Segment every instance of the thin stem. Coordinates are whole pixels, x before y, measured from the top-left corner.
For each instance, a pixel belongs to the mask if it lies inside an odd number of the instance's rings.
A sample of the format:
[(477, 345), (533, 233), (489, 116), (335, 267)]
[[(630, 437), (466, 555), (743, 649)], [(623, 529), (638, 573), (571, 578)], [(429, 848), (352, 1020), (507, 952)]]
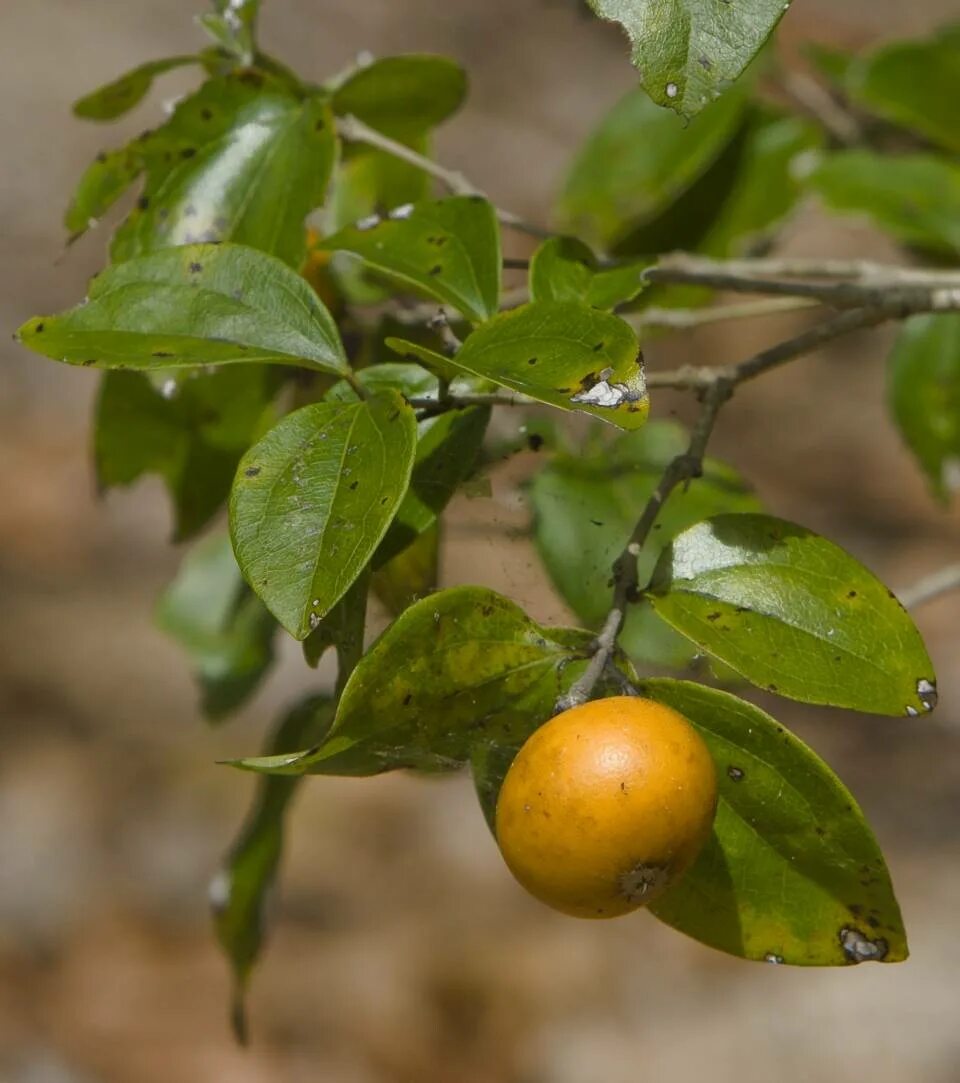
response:
[(923, 604), (951, 591), (960, 589), (960, 563), (952, 563), (922, 578), (910, 586), (898, 591), (897, 595), (902, 605), (908, 609)]
[[(349, 115), (339, 119), (337, 129), (340, 136), (348, 141), (364, 143), (418, 168), (439, 180), (455, 195), (487, 197), (483, 191), (475, 185), (461, 172), (450, 169), (370, 127), (354, 116)], [(545, 239), (553, 235), (547, 230), (528, 222), (512, 212), (496, 207), (496, 214), (501, 224), (540, 239)]]
[(621, 315), (624, 319), (636, 328), (659, 327), (682, 330), (725, 321), (753, 318), (816, 307), (820, 302), (814, 298), (798, 297), (772, 297), (740, 303), (701, 308), (677, 309), (651, 307), (640, 312)]
[(863, 142), (863, 132), (857, 119), (837, 102), (828, 90), (805, 73), (789, 71), (783, 74), (779, 84), (792, 101), (821, 124), (837, 142), (844, 146), (853, 146)]
[(721, 407), (733, 393), (734, 382), (720, 375), (705, 392), (699, 417), (692, 431), (686, 451), (671, 460), (645, 506), (624, 548), (613, 565), (614, 593), (611, 608), (595, 643), (594, 652), (583, 674), (557, 702), (556, 711), (563, 711), (586, 701), (613, 656), (629, 605), (638, 599), (639, 576), (637, 558), (653, 527), (663, 505), (676, 487), (701, 475), (707, 446)]

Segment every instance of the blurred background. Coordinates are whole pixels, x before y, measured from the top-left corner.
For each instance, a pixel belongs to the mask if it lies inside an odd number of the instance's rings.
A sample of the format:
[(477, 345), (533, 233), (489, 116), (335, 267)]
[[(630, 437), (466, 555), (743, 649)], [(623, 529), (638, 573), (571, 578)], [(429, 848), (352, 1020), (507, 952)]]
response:
[[(772, 709), (831, 762), (861, 802), (887, 853), (914, 952), (906, 965), (808, 971), (737, 962), (685, 939), (643, 914), (610, 923), (579, 922), (551, 913), (523, 894), (502, 866), (465, 777), (437, 781), (398, 774), (369, 780), (311, 779), (301, 788), (291, 826), (275, 932), (252, 988), (252, 1048), (238, 1051), (227, 1029), (228, 974), (208, 927), (205, 886), (247, 807), (252, 781), (213, 762), (255, 751), (268, 721), (302, 690), (329, 685), (331, 672), (306, 670), (292, 641), (266, 686), (238, 719), (218, 731), (202, 723), (185, 657), (151, 625), (152, 605), (179, 562), (159, 481), (95, 497), (87, 430), (96, 376), (29, 355), (4, 338), (0, 390), (0, 1078), (1, 1083), (301, 1083), (618, 1083), (643, 1078), (749, 1083), (808, 1080), (943, 1083), (959, 1079), (960, 855), (960, 596), (946, 597), (917, 611), (940, 678), (941, 705), (933, 720), (871, 719), (776, 702)], [(525, 218), (545, 222), (562, 173), (589, 128), (634, 80), (623, 39), (564, 0), (265, 0), (263, 46), (317, 78), (345, 66), (359, 50), (446, 52), (467, 66), (473, 85), (467, 108), (438, 135), (438, 154)], [(95, 152), (152, 123), (161, 102), (191, 84), (169, 75), (151, 102), (107, 132), (71, 119), (68, 106), (78, 95), (141, 60), (195, 49), (202, 40), (190, 21), (201, 0), (4, 0), (0, 17), (2, 327), (73, 304), (103, 261), (106, 227), (64, 254), (60, 215), (79, 172)], [(713, 449), (745, 471), (772, 511), (829, 535), (898, 587), (956, 557), (960, 523), (936, 506), (884, 413), (883, 362), (890, 336), (880, 331), (842, 342), (740, 392), (722, 418)], [(442, 581), (483, 583), (512, 595), (541, 621), (566, 620), (524, 535), (528, 517), (517, 484), (536, 464), (531, 454), (494, 473), (492, 498), (456, 501), (449, 512)], [(780, 28), (781, 51), (791, 58), (807, 40), (850, 46), (926, 30), (956, 13), (956, 0), (798, 0)], [(791, 331), (788, 317), (688, 334), (649, 348), (649, 365), (735, 360)], [(787, 252), (893, 259), (892, 250), (862, 223), (826, 218), (810, 205), (787, 227)], [(657, 411), (682, 416), (687, 404), (660, 398)]]

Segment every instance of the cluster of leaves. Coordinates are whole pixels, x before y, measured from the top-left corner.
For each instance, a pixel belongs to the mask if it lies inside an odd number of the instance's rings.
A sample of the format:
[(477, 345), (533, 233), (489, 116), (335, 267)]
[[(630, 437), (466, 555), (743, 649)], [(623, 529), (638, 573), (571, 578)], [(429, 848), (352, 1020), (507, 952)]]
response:
[[(759, 96), (753, 71), (688, 123), (635, 90), (601, 122), (573, 164), (556, 212), (565, 235), (545, 240), (530, 260), (527, 304), (503, 309), (501, 235), (496, 209), (479, 194), (436, 199), (417, 156), (429, 154), (432, 130), (460, 106), (467, 84), (459, 66), (438, 56), (391, 57), (312, 85), (255, 48), (256, 3), (229, 0), (204, 20), (217, 45), (201, 54), (148, 63), (78, 102), (78, 115), (109, 121), (141, 101), (156, 75), (195, 62), (208, 77), (157, 129), (97, 158), (82, 178), (66, 218), (77, 235), (142, 177), (141, 193), (113, 236), (109, 265), (76, 309), (27, 322), (22, 343), (56, 360), (105, 369), (96, 420), (96, 468), (103, 487), (158, 473), (172, 492), (176, 540), (192, 539), (228, 505), (230, 529), (198, 541), (159, 607), (159, 621), (192, 655), (208, 716), (220, 719), (248, 699), (269, 669), (278, 626), (300, 641), (310, 665), (334, 648), (341, 668), (336, 697), (298, 704), (247, 768), (269, 776), (213, 890), (218, 932), (243, 988), (261, 946), (263, 905), (281, 853), (284, 814), (298, 775), (368, 775), (400, 767), (439, 772), (470, 766), (488, 818), (511, 757), (583, 671), (610, 596), (610, 567), (665, 467), (686, 441), (676, 425), (646, 421), (649, 405), (636, 331), (624, 315), (651, 302), (699, 304), (702, 292), (644, 289), (643, 268), (676, 247), (722, 256), (761, 248), (810, 186), (832, 207), (861, 210), (913, 245), (936, 233), (941, 256), (950, 206), (932, 196), (923, 171), (957, 169), (940, 155), (885, 156), (869, 192), (856, 183), (874, 149), (832, 150), (819, 124), (781, 111)], [(911, 620), (890, 592), (851, 556), (814, 533), (766, 514), (748, 485), (729, 465), (709, 461), (701, 478), (669, 499), (638, 559), (642, 593), (627, 622), (613, 669), (593, 692), (608, 695), (624, 681), (683, 712), (702, 732), (718, 764), (722, 799), (712, 839), (692, 872), (656, 906), (658, 917), (703, 942), (744, 957), (818, 966), (906, 956), (906, 938), (881, 854), (852, 797), (813, 752), (757, 707), (716, 687), (641, 672), (687, 669), (707, 655), (716, 675), (806, 702), (892, 715), (919, 715), (936, 701), (931, 663)], [(472, 585), (434, 592), (442, 511), (482, 458), (492, 396), (518, 396), (563, 412), (578, 411), (611, 424), (574, 447), (558, 436), (529, 490), (536, 545), (557, 588), (584, 628), (542, 627), (505, 597)], [(783, 12), (783, 4), (758, 5), (742, 50), (701, 58), (716, 4), (687, 3), (675, 12), (640, 2), (631, 32), (654, 97), (692, 113), (739, 73)], [(958, 318), (933, 316), (909, 324), (894, 355), (895, 395), (900, 422), (939, 486), (958, 450), (960, 423), (942, 367), (960, 365)], [(830, 65), (850, 97), (891, 124), (957, 149), (948, 113), (929, 114), (913, 74), (923, 68), (930, 95), (944, 91), (925, 53), (956, 45), (952, 36)], [(390, 308), (414, 295), (449, 306), (455, 333), (398, 322)], [(364, 654), (364, 612), (374, 591), (397, 618)], [(650, 18), (674, 20), (671, 50), (649, 58)], [(376, 145), (342, 140), (338, 127), (350, 115), (386, 138)], [(886, 198), (876, 181), (922, 188), (915, 214), (903, 188)], [(921, 378), (928, 400), (896, 394)]]

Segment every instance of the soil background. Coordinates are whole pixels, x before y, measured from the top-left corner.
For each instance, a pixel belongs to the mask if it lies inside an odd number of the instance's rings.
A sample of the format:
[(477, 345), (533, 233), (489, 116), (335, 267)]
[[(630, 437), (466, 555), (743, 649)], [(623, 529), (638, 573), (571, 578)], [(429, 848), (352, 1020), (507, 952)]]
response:
[[(150, 624), (154, 598), (177, 566), (164, 495), (153, 481), (97, 499), (87, 450), (95, 375), (29, 356), (4, 337), (0, 345), (0, 1075), (2, 1083), (630, 1083), (638, 1078), (721, 1082), (948, 1083), (959, 1079), (960, 823), (960, 597), (945, 598), (917, 612), (940, 678), (941, 706), (933, 719), (870, 719), (776, 701), (772, 709), (829, 760), (858, 797), (884, 845), (912, 939), (907, 964), (810, 971), (737, 962), (682, 938), (645, 914), (609, 923), (576, 922), (539, 907), (511, 881), (482, 822), (467, 778), (310, 779), (297, 799), (273, 939), (252, 989), (253, 1046), (235, 1048), (226, 1027), (227, 973), (207, 927), (206, 884), (248, 804), (252, 781), (213, 762), (256, 750), (267, 722), (302, 690), (329, 685), (330, 671), (306, 672), (291, 642), (267, 685), (237, 720), (217, 731), (201, 722), (185, 658)], [(598, 117), (633, 81), (624, 40), (565, 0), (266, 0), (263, 44), (300, 70), (323, 78), (359, 52), (439, 51), (457, 57), (471, 74), (470, 104), (439, 134), (438, 153), (511, 209), (544, 222), (567, 162)], [(133, 116), (105, 129), (71, 120), (68, 104), (86, 90), (142, 60), (196, 49), (195, 0), (4, 0), (0, 9), (0, 327), (73, 304), (103, 260), (106, 226), (64, 254), (60, 216), (76, 177), (95, 152), (155, 122), (161, 102), (191, 85), (177, 72)], [(890, 334), (875, 332), (836, 345), (744, 390), (723, 415), (714, 450), (745, 470), (773, 511), (830, 535), (897, 587), (955, 557), (960, 536), (956, 514), (936, 507), (885, 414), (883, 365)], [(495, 475), (492, 498), (455, 502), (449, 514), (443, 582), (479, 582), (510, 593), (542, 620), (565, 620), (524, 534), (528, 517), (517, 484), (537, 463), (527, 455)], [(806, 40), (851, 45), (924, 30), (956, 13), (956, 1), (798, 0), (783, 22), (781, 45), (792, 56)], [(648, 349), (649, 365), (735, 360), (792, 329), (788, 318), (689, 335)], [(809, 205), (786, 232), (787, 252), (893, 259), (894, 253), (863, 223), (826, 218)], [(662, 416), (690, 408), (664, 396), (656, 405)]]

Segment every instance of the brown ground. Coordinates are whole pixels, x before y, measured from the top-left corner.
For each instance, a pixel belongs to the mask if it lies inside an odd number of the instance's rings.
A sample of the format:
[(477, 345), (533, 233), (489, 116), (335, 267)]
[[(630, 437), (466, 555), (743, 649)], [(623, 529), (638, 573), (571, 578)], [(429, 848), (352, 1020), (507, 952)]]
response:
[[(6, 345), (0, 411), (0, 1077), (3, 1083), (572, 1083), (668, 1080), (947, 1083), (960, 1077), (957, 977), (960, 674), (955, 596), (918, 613), (940, 675), (941, 707), (934, 721), (867, 719), (777, 704), (778, 715), (807, 737), (849, 781), (885, 845), (911, 933), (913, 957), (905, 966), (810, 972), (739, 963), (691, 943), (643, 916), (612, 923), (580, 923), (554, 915), (523, 896), (504, 872), (464, 779), (311, 780), (296, 809), (277, 932), (253, 990), (253, 1050), (237, 1052), (225, 1029), (226, 974), (206, 928), (205, 883), (248, 800), (250, 780), (212, 764), (221, 755), (250, 752), (277, 706), (330, 676), (305, 674), (293, 646), (257, 701), (229, 728), (212, 734), (199, 720), (183, 658), (149, 623), (152, 600), (175, 566), (162, 493), (152, 484), (96, 502), (86, 453), (92, 375), (42, 361)], [(570, 151), (603, 107), (632, 81), (619, 36), (581, 20), (570, 2), (489, 0), (267, 0), (266, 44), (296, 65), (319, 74), (341, 67), (357, 51), (446, 50), (465, 62), (473, 77), (471, 105), (440, 139), (441, 153), (514, 209), (541, 220)], [(829, 534), (897, 585), (952, 558), (958, 535), (956, 517), (937, 511), (883, 413), (883, 336), (878, 333), (839, 346), (739, 395), (722, 422), (715, 450), (745, 468), (775, 511)], [(4, 173), (0, 187), (3, 327), (74, 302), (102, 256), (103, 234), (86, 240), (61, 263), (57, 220), (74, 177), (109, 134), (69, 121), (67, 103), (98, 80), (140, 59), (195, 47), (190, 0), (118, 4), (103, 0), (5, 0), (0, 25)], [(445, 581), (474, 580), (507, 590), (543, 620), (564, 616), (514, 527), (524, 524), (510, 474), (496, 480), (493, 501), (462, 502), (453, 509)], [(900, 4), (799, 0), (785, 23), (784, 38), (853, 41), (924, 26), (955, 12), (955, 0)], [(651, 348), (654, 366), (682, 359), (734, 359), (790, 327), (784, 320)], [(827, 226), (812, 208), (791, 232), (792, 251), (884, 255), (883, 245), (861, 226)], [(142, 128), (149, 106), (119, 129)]]

